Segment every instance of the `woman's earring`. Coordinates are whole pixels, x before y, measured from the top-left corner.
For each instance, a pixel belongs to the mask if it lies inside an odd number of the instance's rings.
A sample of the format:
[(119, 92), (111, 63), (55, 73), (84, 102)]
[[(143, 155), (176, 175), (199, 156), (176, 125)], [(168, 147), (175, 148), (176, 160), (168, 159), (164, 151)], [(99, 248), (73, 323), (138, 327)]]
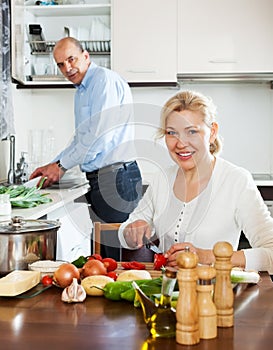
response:
[(209, 150), (210, 148), (210, 153), (214, 153), (216, 150), (216, 145), (214, 143), (210, 143)]

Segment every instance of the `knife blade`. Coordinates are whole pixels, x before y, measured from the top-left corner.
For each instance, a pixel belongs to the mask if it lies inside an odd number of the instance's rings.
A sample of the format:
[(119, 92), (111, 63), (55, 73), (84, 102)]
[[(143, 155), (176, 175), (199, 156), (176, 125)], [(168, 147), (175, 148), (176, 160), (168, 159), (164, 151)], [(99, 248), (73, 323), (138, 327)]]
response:
[(41, 178), (41, 176), (37, 177), (32, 179), (33, 180), (29, 180), (26, 182), (22, 184), (27, 188), (30, 188), (36, 186), (37, 188), (37, 185), (39, 182)]
[(155, 243), (145, 236), (143, 238), (143, 242), (146, 247), (146, 248), (151, 250), (155, 253), (158, 254), (163, 254), (163, 253), (158, 247)]

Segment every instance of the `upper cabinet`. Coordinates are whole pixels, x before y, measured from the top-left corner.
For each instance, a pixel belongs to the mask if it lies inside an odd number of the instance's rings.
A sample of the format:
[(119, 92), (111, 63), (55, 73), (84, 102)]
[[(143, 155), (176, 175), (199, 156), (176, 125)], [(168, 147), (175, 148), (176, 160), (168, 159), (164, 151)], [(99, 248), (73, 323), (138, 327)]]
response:
[(178, 0), (178, 11), (179, 15), (178, 26), (178, 73), (183, 76), (196, 74), (233, 73), (237, 74), (242, 73), (273, 73), (273, 43), (272, 39), (273, 27), (273, 0), (267, 0)]
[(26, 86), (31, 85), (73, 85), (65, 79), (59, 71), (53, 58), (52, 52), (55, 44), (58, 40), (65, 36), (72, 36), (77, 38), (81, 43), (84, 49), (90, 52), (93, 61), (100, 65), (110, 68), (111, 38), (111, 5), (110, 0), (85, 0), (83, 4), (80, 0), (66, 0), (65, 4), (61, 5), (46, 5), (46, 3), (35, 6), (36, 0), (11, 0), (12, 8), (12, 75), (15, 80), (21, 84)]
[(264, 80), (273, 80), (273, 43), (272, 39), (273, 27), (273, 0), (267, 0), (115, 0), (61, 0), (59, 5), (47, 5), (43, 2), (36, 6), (36, 0), (11, 0), (12, 10), (12, 77), (22, 85), (72, 86), (58, 70), (52, 55), (52, 51), (56, 41), (65, 36), (74, 36), (82, 42), (83, 47), (89, 51), (94, 62), (116, 71), (130, 83), (137, 85), (175, 84), (177, 79), (193, 79), (199, 76), (212, 77), (234, 76), (245, 79), (246, 75)]
[(151, 83), (155, 82), (168, 83), (177, 81), (177, 0), (112, 0), (112, 52), (111, 56), (112, 64), (112, 69), (116, 71), (128, 81), (134, 83), (142, 82)]

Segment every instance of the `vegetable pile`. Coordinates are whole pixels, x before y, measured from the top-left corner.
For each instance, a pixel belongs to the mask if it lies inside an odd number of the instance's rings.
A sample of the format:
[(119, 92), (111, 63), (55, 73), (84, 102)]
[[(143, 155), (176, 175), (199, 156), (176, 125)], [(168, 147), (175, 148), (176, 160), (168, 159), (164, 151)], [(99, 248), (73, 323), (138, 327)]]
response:
[(11, 205), (14, 207), (28, 208), (35, 207), (41, 204), (51, 202), (52, 200), (51, 198), (47, 197), (48, 193), (44, 193), (42, 194), (38, 191), (42, 188), (43, 180), (37, 189), (35, 186), (28, 188), (23, 185), (12, 185), (7, 187), (5, 186), (0, 186), (0, 194), (9, 194), (10, 198)]
[[(98, 253), (87, 257), (81, 256), (71, 263), (63, 263), (55, 272), (52, 281), (45, 279), (42, 282), (46, 285), (52, 282), (60, 287), (65, 289), (62, 296), (62, 300), (66, 302), (82, 302), (88, 296), (103, 296), (108, 299), (115, 301), (120, 301), (125, 300), (134, 304), (135, 308), (140, 306), (132, 281), (135, 281), (142, 291), (149, 297), (153, 299), (155, 295), (160, 295), (162, 284), (162, 276), (156, 278), (152, 278), (150, 272), (146, 270), (145, 264), (134, 261), (121, 263), (122, 269), (117, 270), (118, 264), (113, 258), (102, 258)], [(252, 271), (245, 271), (234, 268), (231, 272), (231, 283), (258, 283), (260, 278), (259, 273)], [(163, 260), (160, 256), (156, 256), (153, 266), (154, 270), (159, 269), (159, 265), (166, 264), (166, 260)], [(178, 292), (174, 292), (174, 306), (177, 300)], [(178, 283), (173, 290), (178, 291)]]
[[(79, 302), (84, 300), (83, 297), (82, 288), (84, 289), (86, 296), (103, 296), (108, 299), (116, 301), (125, 300), (133, 302), (135, 306), (140, 306), (135, 296), (136, 294), (132, 284), (132, 280), (136, 282), (146, 295), (151, 295), (161, 293), (162, 277), (152, 279), (151, 275), (146, 269), (145, 264), (135, 261), (121, 263), (121, 270), (117, 270), (118, 264), (113, 258), (103, 258), (98, 254), (94, 254), (88, 257), (80, 256), (71, 263), (63, 263), (55, 272), (52, 279), (52, 283), (64, 289), (62, 299), (65, 302)], [(45, 277), (43, 284), (50, 283)], [(81, 288), (77, 288), (76, 281)]]

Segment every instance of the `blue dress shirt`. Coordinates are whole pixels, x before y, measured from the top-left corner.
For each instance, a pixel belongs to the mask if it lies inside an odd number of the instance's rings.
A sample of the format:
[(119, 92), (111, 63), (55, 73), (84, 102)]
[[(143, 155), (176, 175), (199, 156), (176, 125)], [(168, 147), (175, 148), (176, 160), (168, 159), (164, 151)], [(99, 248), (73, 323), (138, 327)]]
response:
[(76, 85), (76, 91), (74, 99), (75, 129), (75, 133), (72, 141), (69, 146), (60, 153), (55, 159), (59, 159), (64, 168), (69, 169), (79, 164), (82, 172), (91, 172), (111, 164), (128, 161), (135, 158), (134, 141), (133, 108), (133, 100), (129, 85), (115, 72), (99, 66), (92, 62), (89, 67), (83, 80), (80, 85)]

